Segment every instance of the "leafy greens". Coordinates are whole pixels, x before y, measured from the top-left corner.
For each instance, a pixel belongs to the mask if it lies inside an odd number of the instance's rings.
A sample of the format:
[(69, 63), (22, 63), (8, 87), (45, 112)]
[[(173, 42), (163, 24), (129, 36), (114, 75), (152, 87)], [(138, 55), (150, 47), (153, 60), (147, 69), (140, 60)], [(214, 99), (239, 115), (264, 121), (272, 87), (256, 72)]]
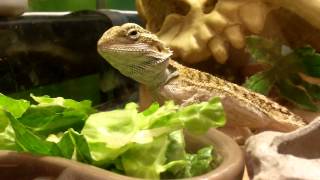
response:
[(79, 102), (69, 99), (57, 98), (31, 96), (37, 104), (36, 105), (24, 100), (15, 100), (0, 93), (0, 149), (23, 151), (41, 155), (58, 156), (73, 159), (117, 172), (136, 177), (156, 179), (164, 178), (180, 178), (196, 176), (205, 173), (217, 165), (218, 159), (212, 146), (201, 149), (195, 154), (188, 154), (185, 149), (185, 142), (182, 129), (186, 128), (189, 132), (199, 134), (204, 133), (211, 127), (221, 127), (226, 123), (221, 103), (217, 97), (209, 101), (184, 107), (177, 106), (171, 101), (166, 102), (163, 106), (155, 103), (143, 112), (138, 112), (138, 105), (134, 103), (128, 103), (124, 109), (119, 109), (103, 112), (97, 112), (91, 106), (91, 101), (83, 101)]
[(257, 73), (248, 78), (244, 85), (246, 87), (261, 94), (268, 95), (272, 89), (276, 89), (282, 97), (286, 99), (299, 107), (312, 111), (320, 111), (319, 107), (316, 103), (316, 101), (320, 100), (320, 84), (308, 81), (306, 77), (317, 79), (320, 78), (320, 54), (316, 53), (311, 47), (307, 47), (292, 49), (276, 41), (266, 39), (256, 36), (251, 36), (247, 38), (247, 50), (251, 55), (255, 63), (259, 63), (268, 66), (266, 70)]

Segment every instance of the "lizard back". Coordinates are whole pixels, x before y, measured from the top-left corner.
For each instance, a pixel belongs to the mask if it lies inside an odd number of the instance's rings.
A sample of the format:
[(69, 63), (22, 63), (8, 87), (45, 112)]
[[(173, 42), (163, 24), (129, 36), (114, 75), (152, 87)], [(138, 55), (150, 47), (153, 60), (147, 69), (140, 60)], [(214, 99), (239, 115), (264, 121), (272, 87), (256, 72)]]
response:
[(179, 75), (176, 80), (183, 86), (192, 86), (205, 89), (211, 93), (216, 96), (223, 97), (231, 97), (244, 106), (252, 107), (261, 112), (268, 117), (273, 120), (291, 126), (300, 127), (306, 125), (302, 119), (302, 118), (289, 111), (288, 109), (269, 99), (263, 95), (250, 91), (245, 88), (230, 82), (224, 80), (207, 73), (191, 68), (186, 67), (180, 64), (173, 60), (170, 60), (169, 67), (176, 69), (178, 71)]

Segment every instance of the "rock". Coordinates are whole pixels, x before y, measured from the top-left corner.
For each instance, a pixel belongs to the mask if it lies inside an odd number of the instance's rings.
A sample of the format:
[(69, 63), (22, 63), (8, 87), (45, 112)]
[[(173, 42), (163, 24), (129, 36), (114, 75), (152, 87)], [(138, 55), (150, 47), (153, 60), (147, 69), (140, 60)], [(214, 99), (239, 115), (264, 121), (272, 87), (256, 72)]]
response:
[(320, 135), (320, 118), (318, 118), (308, 125), (295, 131), (288, 133), (284, 133), (267, 131), (251, 137), (247, 140), (245, 146), (246, 156), (246, 160), (249, 176), (254, 180), (277, 180), (292, 179), (301, 180), (299, 179), (318, 180), (320, 177), (320, 145), (319, 141)]
[(1, 0), (0, 3), (0, 16), (16, 16), (21, 14), (27, 10), (28, 2), (27, 0)]

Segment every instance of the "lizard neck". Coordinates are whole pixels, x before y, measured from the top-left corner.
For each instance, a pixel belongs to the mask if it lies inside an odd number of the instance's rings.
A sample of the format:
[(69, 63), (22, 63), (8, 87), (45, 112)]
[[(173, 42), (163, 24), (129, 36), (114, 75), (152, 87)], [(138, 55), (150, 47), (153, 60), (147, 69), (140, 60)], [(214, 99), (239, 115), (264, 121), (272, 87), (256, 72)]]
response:
[(156, 74), (154, 74), (152, 79), (150, 80), (145, 81), (143, 84), (147, 86), (150, 90), (155, 90), (161, 87), (166, 84), (166, 83), (177, 75), (176, 73), (168, 69), (170, 68), (166, 68), (164, 71), (160, 71)]
[[(135, 60), (128, 60), (123, 62), (125, 63), (119, 63), (119, 61), (115, 64), (112, 60), (110, 63), (115, 67), (123, 74), (126, 76), (131, 78), (147, 87), (151, 90), (156, 90), (160, 87), (162, 86), (169, 80), (173, 77), (172, 75), (172, 71), (170, 71), (168, 67), (169, 63), (169, 56), (164, 59), (159, 59), (154, 57), (150, 57), (138, 56), (133, 59)], [(109, 60), (111, 59), (110, 57)]]
[(168, 58), (168, 60), (166, 60), (166, 68), (162, 71), (158, 71), (160, 72), (156, 75), (154, 75), (155, 77), (153, 81), (146, 81), (146, 83), (143, 83), (151, 90), (156, 90), (164, 85), (172, 79), (178, 76), (179, 75), (178, 68), (174, 66), (172, 66), (172, 63), (174, 63), (174, 61)]
[(157, 88), (161, 86), (166, 82), (168, 78), (170, 73), (168, 69), (167, 68), (163, 71), (158, 72), (158, 74), (154, 74), (154, 79), (150, 81), (145, 83), (147, 87), (152, 89)]

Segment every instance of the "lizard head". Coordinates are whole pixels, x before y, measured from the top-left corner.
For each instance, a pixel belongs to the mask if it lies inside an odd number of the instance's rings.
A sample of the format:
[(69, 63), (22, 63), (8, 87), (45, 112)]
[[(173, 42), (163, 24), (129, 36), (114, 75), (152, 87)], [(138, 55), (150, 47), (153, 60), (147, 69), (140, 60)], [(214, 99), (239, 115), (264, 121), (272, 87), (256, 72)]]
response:
[(115, 26), (107, 30), (98, 41), (98, 51), (100, 55), (123, 74), (139, 82), (148, 86), (156, 86), (166, 81), (166, 74), (169, 58), (172, 54), (169, 48), (155, 35), (136, 24), (128, 23), (121, 26)]

